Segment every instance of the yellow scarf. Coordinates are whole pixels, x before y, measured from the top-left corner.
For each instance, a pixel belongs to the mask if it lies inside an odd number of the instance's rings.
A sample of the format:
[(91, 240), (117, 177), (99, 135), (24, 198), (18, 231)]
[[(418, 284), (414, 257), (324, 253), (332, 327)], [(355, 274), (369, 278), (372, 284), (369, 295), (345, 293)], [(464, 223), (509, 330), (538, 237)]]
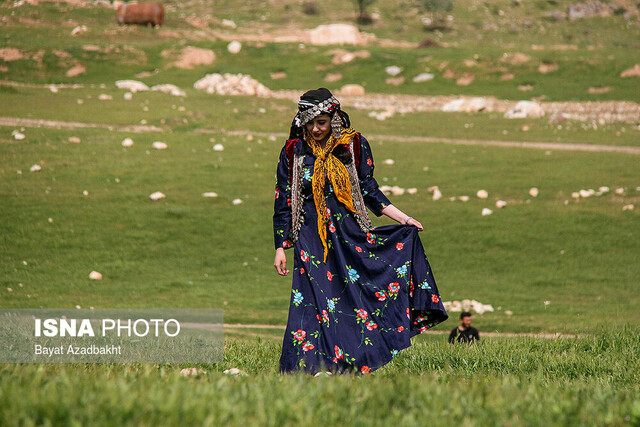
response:
[(318, 219), (318, 229), (319, 235), (323, 244), (324, 251), (323, 262), (326, 262), (328, 250), (326, 239), (327, 208), (324, 193), (325, 177), (327, 177), (332, 185), (337, 198), (341, 202), (353, 213), (358, 214), (353, 205), (350, 180), (348, 172), (346, 167), (337, 157), (332, 154), (333, 149), (338, 145), (348, 145), (351, 137), (357, 132), (352, 128), (342, 129), (340, 139), (335, 139), (332, 134), (326, 144), (324, 149), (306, 132), (306, 140), (311, 148), (316, 159), (314, 163), (314, 171), (312, 179), (312, 188)]

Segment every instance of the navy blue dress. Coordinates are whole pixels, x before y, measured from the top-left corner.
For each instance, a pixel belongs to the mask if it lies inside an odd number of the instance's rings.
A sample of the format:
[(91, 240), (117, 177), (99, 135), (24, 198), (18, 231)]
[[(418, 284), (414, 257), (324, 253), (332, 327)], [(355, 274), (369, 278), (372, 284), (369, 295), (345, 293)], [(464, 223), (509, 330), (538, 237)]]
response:
[[(311, 185), (315, 158), (304, 140), (297, 140), (294, 149), (297, 154), (304, 153), (304, 162), (302, 191), (304, 220), (300, 228), (298, 240), (292, 246), (289, 233), (291, 226), (291, 190), (289, 162), (285, 147), (281, 151), (277, 168), (273, 222), (276, 248), (293, 249), (292, 287), (288, 319), (280, 361), (280, 372), (304, 371), (310, 373), (326, 370), (338, 372), (369, 373), (388, 363), (399, 351), (411, 345), (410, 338), (446, 320), (448, 316), (441, 301), (434, 277), (415, 226), (398, 224), (380, 226), (367, 233), (362, 231), (353, 214), (336, 198), (329, 180), (325, 186), (326, 203), (331, 215), (327, 223), (328, 260), (323, 264), (323, 246), (318, 233), (317, 216)], [(391, 203), (381, 190), (373, 176), (374, 164), (369, 143), (362, 135), (358, 174), (365, 204), (377, 216), (381, 216), (383, 208)]]

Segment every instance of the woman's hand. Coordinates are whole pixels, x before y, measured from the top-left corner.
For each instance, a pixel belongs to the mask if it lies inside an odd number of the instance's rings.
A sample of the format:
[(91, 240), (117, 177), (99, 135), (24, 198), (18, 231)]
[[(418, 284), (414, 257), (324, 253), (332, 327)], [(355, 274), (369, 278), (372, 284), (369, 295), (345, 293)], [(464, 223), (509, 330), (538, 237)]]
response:
[(274, 261), (274, 265), (278, 273), (282, 276), (286, 276), (289, 272), (290, 271), (286, 269), (286, 262), (287, 262), (285, 253), (284, 248), (278, 248), (276, 251), (275, 259)]
[(413, 218), (411, 218), (406, 224), (410, 225), (414, 225), (420, 230), (418, 231), (423, 231), (423, 227), (420, 222), (416, 220)]

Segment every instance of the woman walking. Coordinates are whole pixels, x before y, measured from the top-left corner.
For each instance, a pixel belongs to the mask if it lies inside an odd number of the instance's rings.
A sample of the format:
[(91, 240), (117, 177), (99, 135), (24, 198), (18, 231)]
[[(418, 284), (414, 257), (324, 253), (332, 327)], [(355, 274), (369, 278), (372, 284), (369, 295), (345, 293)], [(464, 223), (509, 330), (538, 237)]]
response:
[[(368, 373), (386, 364), (401, 350), (411, 345), (410, 338), (446, 320), (448, 316), (441, 301), (431, 269), (418, 234), (423, 228), (420, 222), (397, 209), (382, 192), (373, 176), (374, 164), (370, 146), (365, 138), (351, 127), (349, 116), (341, 110), (339, 102), (326, 87), (304, 93), (300, 99), (289, 137), (280, 154), (277, 168), (273, 222), (276, 253), (274, 264), (279, 275), (293, 274), (293, 282), (288, 319), (280, 361), (280, 372), (304, 371), (312, 374), (321, 371)], [(373, 228), (367, 212), (367, 207), (377, 216), (385, 215), (400, 223)], [(293, 271), (288, 271), (285, 250), (293, 247)]]

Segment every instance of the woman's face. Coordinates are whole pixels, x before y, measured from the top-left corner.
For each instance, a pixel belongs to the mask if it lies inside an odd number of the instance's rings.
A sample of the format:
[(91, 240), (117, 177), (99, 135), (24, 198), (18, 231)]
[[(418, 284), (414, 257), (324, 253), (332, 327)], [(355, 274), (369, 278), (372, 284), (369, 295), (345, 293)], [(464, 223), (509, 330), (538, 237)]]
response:
[(306, 123), (306, 127), (308, 131), (317, 142), (322, 142), (328, 138), (330, 134), (331, 130), (331, 117), (326, 114), (321, 114), (313, 119)]

